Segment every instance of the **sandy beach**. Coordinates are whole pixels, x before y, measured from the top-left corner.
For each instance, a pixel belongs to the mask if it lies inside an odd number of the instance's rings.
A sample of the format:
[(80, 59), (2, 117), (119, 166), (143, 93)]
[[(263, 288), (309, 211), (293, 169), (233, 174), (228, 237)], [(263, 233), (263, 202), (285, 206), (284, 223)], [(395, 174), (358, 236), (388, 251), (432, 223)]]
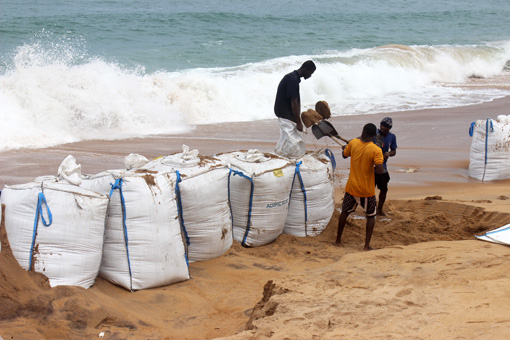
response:
[[(348, 139), (358, 137), (364, 124), (371, 122), (377, 125), (384, 116), (392, 116), (399, 146), (396, 157), (389, 159), (388, 167), (391, 177), (386, 209), (388, 216), (377, 219), (371, 245), (377, 249), (369, 252), (362, 251), (366, 223), (359, 210), (349, 218), (344, 234), (343, 247), (333, 247), (346, 177), (349, 172), (349, 162), (341, 158), (341, 147), (328, 138), (316, 140), (310, 132), (306, 135), (307, 151), (330, 147), (336, 158), (335, 211), (326, 230), (320, 236), (304, 238), (282, 235), (270, 245), (247, 249), (236, 242), (226, 254), (213, 260), (190, 264), (191, 280), (159, 288), (130, 292), (99, 277), (90, 289), (63, 286), (51, 288), (43, 275), (22, 270), (10, 251), (4, 227), (0, 228), (2, 247), (0, 255), (0, 336), (4, 339), (95, 339), (102, 333), (105, 339), (457, 339), (505, 339), (510, 333), (510, 320), (507, 309), (510, 299), (510, 247), (475, 240), (474, 236), (510, 223), (510, 181), (482, 182), (468, 177), (469, 155), (471, 141), (468, 131), (472, 121), (510, 114), (510, 96), (482, 104), (463, 107), (365, 115), (333, 117), (331, 121), (341, 136)], [(69, 154), (74, 156), (86, 175), (124, 167), (124, 156), (135, 152), (151, 158), (181, 151), (183, 143), (205, 155), (234, 150), (273, 151), (279, 132), (276, 119), (244, 123), (232, 123), (199, 126), (188, 134), (150, 137), (116, 141), (88, 141), (44, 149), (0, 152), (0, 187), (32, 181), (36, 176), (55, 175), (62, 160)]]

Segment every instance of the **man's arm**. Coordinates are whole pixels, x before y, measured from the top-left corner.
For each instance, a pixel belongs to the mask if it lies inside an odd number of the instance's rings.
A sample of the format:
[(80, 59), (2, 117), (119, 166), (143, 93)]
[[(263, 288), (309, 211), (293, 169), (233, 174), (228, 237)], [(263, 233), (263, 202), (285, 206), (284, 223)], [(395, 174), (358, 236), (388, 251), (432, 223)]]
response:
[(347, 146), (348, 145), (342, 145), (342, 157), (345, 159), (349, 157), (345, 155), (344, 152)]
[(295, 127), (299, 130), (297, 131), (303, 131), (303, 127), (302, 122), (300, 116), (300, 104), (298, 98), (291, 98), (291, 101), (292, 111), (296, 121), (297, 126)]
[(379, 174), (383, 174), (384, 172), (384, 168), (383, 164), (377, 164), (375, 167), (375, 171)]
[(388, 151), (383, 154), (385, 160), (390, 157), (392, 157), (396, 155), (396, 149), (394, 149), (392, 150), (388, 152)]

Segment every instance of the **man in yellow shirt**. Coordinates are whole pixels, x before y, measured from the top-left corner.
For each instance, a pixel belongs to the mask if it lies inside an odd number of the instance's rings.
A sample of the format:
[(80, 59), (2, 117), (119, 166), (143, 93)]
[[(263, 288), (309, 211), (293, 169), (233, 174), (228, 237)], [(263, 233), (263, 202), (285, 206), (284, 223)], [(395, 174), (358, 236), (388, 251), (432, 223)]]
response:
[(348, 217), (350, 213), (355, 211), (359, 203), (364, 208), (366, 216), (366, 234), (364, 250), (369, 250), (373, 249), (369, 245), (375, 224), (376, 206), (377, 204), (375, 194), (375, 179), (374, 166), (376, 172), (380, 174), (384, 172), (384, 160), (381, 148), (374, 144), (373, 140), (376, 135), (377, 129), (374, 124), (370, 123), (364, 126), (361, 137), (351, 140), (348, 145), (343, 147), (343, 158), (351, 157), (350, 164), (350, 174), (345, 189), (345, 194), (342, 205), (342, 211), (339, 220), (336, 243), (335, 241), (334, 245), (341, 246), (341, 237)]

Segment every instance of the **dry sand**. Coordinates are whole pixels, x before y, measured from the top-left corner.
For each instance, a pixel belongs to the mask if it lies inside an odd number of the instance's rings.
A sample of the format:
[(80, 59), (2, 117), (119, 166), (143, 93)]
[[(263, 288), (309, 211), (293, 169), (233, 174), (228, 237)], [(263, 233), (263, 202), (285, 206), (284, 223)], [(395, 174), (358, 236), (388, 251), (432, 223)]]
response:
[[(383, 116), (392, 115), (399, 146), (397, 156), (388, 161), (391, 177), (386, 219), (378, 217), (371, 245), (378, 250), (362, 252), (365, 220), (359, 215), (350, 217), (343, 237), (344, 247), (333, 247), (339, 213), (335, 212), (326, 230), (317, 237), (305, 238), (283, 235), (267, 246), (245, 249), (237, 243), (224, 255), (215, 260), (190, 264), (191, 280), (173, 285), (131, 293), (99, 278), (92, 288), (64, 287), (50, 288), (44, 275), (21, 270), (9, 249), (4, 227), (0, 228), (2, 251), (0, 255), (0, 335), (5, 339), (94, 339), (103, 331), (105, 339), (338, 339), (502, 339), (510, 335), (510, 315), (507, 310), (510, 300), (510, 247), (475, 240), (473, 236), (510, 222), (510, 180), (486, 183), (468, 178), (470, 138), (467, 131), (472, 121), (510, 113), (510, 97), (489, 103), (465, 107), (361, 116), (336, 117), (331, 120), (343, 138), (357, 137), (366, 122), (378, 123)], [(272, 121), (201, 126), (188, 135), (155, 137), (122, 141), (93, 141), (70, 144), (48, 149), (0, 153), (0, 188), (7, 184), (25, 183), (40, 175), (55, 174), (60, 163), (68, 154), (74, 155), (85, 173), (95, 173), (108, 169), (123, 168), (123, 157), (132, 152), (151, 158), (179, 151), (182, 144), (198, 149), (203, 156), (225, 151), (257, 148), (262, 151), (272, 151), (278, 136), (278, 125)], [(333, 150), (337, 159), (336, 207), (341, 204), (345, 179), (348, 173), (348, 160), (341, 159), (339, 146), (325, 138), (318, 141), (307, 134), (307, 149), (312, 150), (327, 146)]]

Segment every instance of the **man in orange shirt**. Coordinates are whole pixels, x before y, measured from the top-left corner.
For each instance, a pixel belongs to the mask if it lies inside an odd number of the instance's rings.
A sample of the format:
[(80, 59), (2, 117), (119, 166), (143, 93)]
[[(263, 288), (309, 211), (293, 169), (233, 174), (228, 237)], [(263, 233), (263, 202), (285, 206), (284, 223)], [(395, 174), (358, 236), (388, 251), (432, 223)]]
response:
[(384, 160), (381, 148), (374, 144), (373, 140), (376, 135), (377, 129), (374, 124), (370, 123), (364, 126), (361, 137), (351, 140), (347, 146), (343, 146), (343, 150), (342, 154), (343, 158), (351, 157), (350, 166), (350, 174), (345, 189), (345, 194), (342, 205), (342, 211), (339, 220), (336, 243), (335, 241), (334, 245), (341, 246), (341, 237), (348, 217), (350, 213), (355, 211), (359, 203), (364, 208), (366, 216), (366, 234), (364, 250), (369, 250), (373, 249), (369, 246), (375, 223), (376, 208), (375, 185), (375, 172), (380, 174), (384, 172)]

